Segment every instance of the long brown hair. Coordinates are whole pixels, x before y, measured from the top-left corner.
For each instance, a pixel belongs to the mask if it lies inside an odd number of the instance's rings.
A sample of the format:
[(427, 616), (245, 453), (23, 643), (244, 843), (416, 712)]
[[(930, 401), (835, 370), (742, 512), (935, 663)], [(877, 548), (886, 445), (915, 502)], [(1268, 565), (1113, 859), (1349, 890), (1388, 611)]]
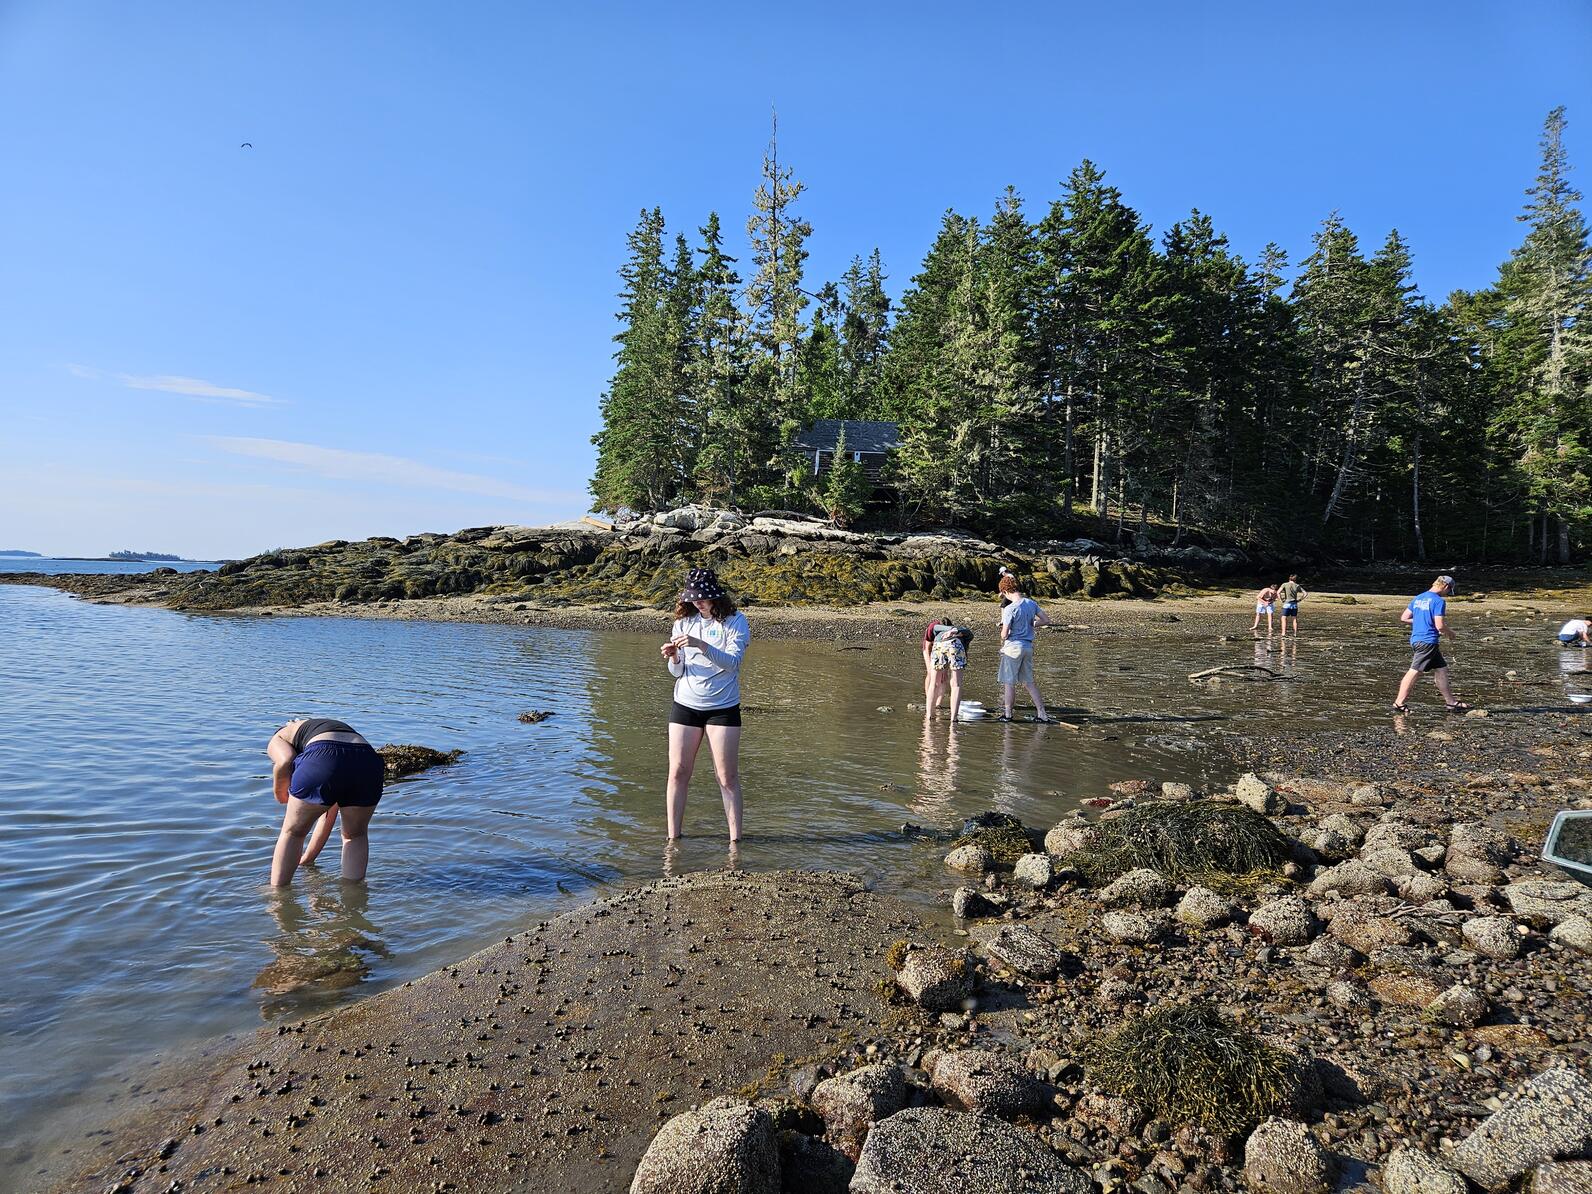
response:
[[(716, 620), (723, 622), (736, 613), (737, 608), (732, 600), (727, 595), (712, 599), (711, 616)], [(695, 603), (681, 599), (677, 601), (674, 612), (675, 620), (681, 620), (698, 616), (698, 611)]]

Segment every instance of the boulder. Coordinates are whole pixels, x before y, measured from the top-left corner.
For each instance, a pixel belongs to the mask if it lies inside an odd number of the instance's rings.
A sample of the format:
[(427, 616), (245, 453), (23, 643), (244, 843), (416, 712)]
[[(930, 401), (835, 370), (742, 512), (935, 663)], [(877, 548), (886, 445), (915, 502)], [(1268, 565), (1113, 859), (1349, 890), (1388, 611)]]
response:
[(1272, 786), (1253, 773), (1244, 773), (1234, 786), (1233, 796), (1236, 801), (1264, 815), (1274, 815), (1283, 812), (1287, 804)]
[(1249, 917), (1248, 926), (1250, 932), (1273, 944), (1284, 946), (1306, 945), (1318, 932), (1318, 921), (1310, 908), (1301, 897), (1289, 895), (1270, 901), (1254, 911)]
[(1449, 854), (1467, 856), (1500, 867), (1506, 865), (1514, 855), (1514, 845), (1508, 834), (1479, 822), (1456, 822), (1450, 827), (1448, 845)]
[(1551, 931), (1549, 940), (1586, 953), (1592, 953), (1592, 918), (1577, 914), (1563, 918)]
[(1184, 783), (1172, 781), (1165, 781), (1161, 786), (1161, 794), (1163, 799), (1175, 801), (1186, 801), (1195, 799), (1196, 795), (1195, 791), (1191, 785)]
[(1341, 909), (1331, 920), (1329, 932), (1349, 947), (1361, 953), (1370, 954), (1382, 947), (1407, 945), (1413, 938), (1411, 931), (1400, 922), (1388, 917), (1376, 915), (1358, 907)]
[(1354, 849), (1353, 841), (1333, 829), (1319, 828), (1312, 834), (1307, 835), (1305, 842), (1318, 856), (1331, 862), (1341, 861), (1349, 857)]
[(1467, 1194), (1468, 1188), (1465, 1179), (1421, 1149), (1406, 1145), (1394, 1149), (1383, 1163), (1381, 1177), (1385, 1194)]
[(1093, 826), (1089, 823), (1081, 820), (1068, 820), (1058, 824), (1045, 834), (1044, 847), (1047, 854), (1064, 858), (1081, 850), (1088, 846), (1094, 834)]
[(985, 847), (973, 843), (955, 848), (945, 856), (944, 865), (952, 870), (967, 874), (981, 875), (995, 870), (995, 860), (993, 854)]
[(1371, 977), (1368, 983), (1370, 989), (1378, 999), (1384, 1002), (1409, 1007), (1427, 1008), (1443, 994), (1444, 988), (1433, 977), (1421, 972), (1399, 972), (1388, 974), (1378, 974)]
[(1166, 927), (1164, 916), (1152, 916), (1137, 912), (1114, 911), (1106, 914), (1102, 919), (1101, 926), (1104, 933), (1114, 941), (1124, 944), (1147, 944), (1158, 940), (1164, 935)]
[(1338, 834), (1356, 848), (1365, 837), (1365, 826), (1355, 819), (1340, 813), (1335, 813), (1322, 818), (1318, 824), (1320, 829)]
[(964, 1002), (972, 993), (974, 976), (971, 961), (965, 951), (953, 951), (934, 945), (916, 945), (908, 948), (896, 976), (896, 983), (907, 996), (926, 1010), (933, 1012), (960, 1010)]
[(1388, 849), (1408, 851), (1423, 846), (1429, 842), (1431, 836), (1427, 828), (1391, 815), (1378, 821), (1366, 831), (1361, 847), (1362, 855)]
[(910, 1090), (904, 1070), (899, 1065), (878, 1064), (865, 1066), (819, 1083), (812, 1094), (812, 1104), (824, 1121), (828, 1141), (855, 1162), (873, 1125), (898, 1111), (906, 1104)]
[(1517, 957), (1521, 952), (1523, 941), (1514, 921), (1510, 918), (1499, 916), (1471, 918), (1463, 923), (1461, 931), (1464, 942), (1476, 952), (1495, 959), (1505, 960)]
[(958, 887), (953, 893), (951, 903), (953, 913), (957, 918), (968, 919), (1001, 915), (1009, 906), (1009, 900), (968, 886)]
[(1533, 1171), (1529, 1186), (1530, 1194), (1592, 1194), (1592, 1159), (1548, 1163), (1539, 1166)]
[(1445, 899), (1450, 895), (1449, 889), (1442, 879), (1423, 871), (1416, 871), (1398, 880), (1397, 887), (1399, 895), (1410, 903), (1425, 904), (1434, 900)]
[(781, 1194), (781, 1173), (778, 1141), (771, 1116), (741, 1099), (717, 1098), (699, 1108), (671, 1118), (657, 1133), (637, 1166), (630, 1188), (631, 1194)]
[(1490, 1004), (1486, 996), (1468, 984), (1460, 983), (1449, 987), (1423, 1009), (1425, 1017), (1436, 1023), (1459, 1028), (1470, 1028), (1480, 1023), (1490, 1010)]
[(1059, 971), (1065, 959), (1064, 953), (1036, 930), (1026, 925), (1002, 925), (994, 935), (987, 940), (985, 947), (990, 956), (1011, 969), (1031, 977), (1045, 979), (1054, 977)]
[(1379, 895), (1390, 892), (1393, 886), (1387, 877), (1359, 860), (1352, 859), (1318, 872), (1308, 889), (1310, 895), (1318, 898), (1334, 892), (1344, 896)]
[(1356, 980), (1345, 979), (1328, 983), (1324, 993), (1325, 997), (1330, 1004), (1341, 1009), (1351, 1011), (1367, 1011), (1374, 1005), (1366, 985)]
[(1539, 929), (1550, 929), (1572, 915), (1592, 918), (1592, 888), (1571, 880), (1527, 879), (1508, 884), (1501, 889), (1502, 896), (1518, 918)]
[(1345, 969), (1351, 967), (1357, 962), (1359, 955), (1352, 949), (1329, 935), (1316, 938), (1305, 952), (1304, 956), (1305, 960), (1315, 965), (1337, 970)]
[(1486, 1189), (1498, 1189), (1545, 1162), (1585, 1157), (1592, 1148), (1592, 1083), (1571, 1069), (1551, 1068), (1530, 1079), (1509, 1098), (1504, 1107), (1486, 1120), (1452, 1152), (1452, 1163), (1464, 1174)]
[(1124, 873), (1102, 890), (1099, 895), (1100, 900), (1106, 907), (1159, 907), (1167, 903), (1176, 891), (1171, 882), (1158, 872), (1147, 868), (1141, 868)]
[(1484, 859), (1461, 853), (1451, 852), (1446, 855), (1444, 862), (1444, 871), (1453, 880), (1458, 883), (1495, 885), (1503, 881), (1503, 873), (1500, 868)]
[(1085, 1175), (1068, 1164), (1028, 1132), (996, 1117), (938, 1108), (913, 1108), (901, 1111), (878, 1124), (870, 1135), (859, 1159), (851, 1187), (852, 1194), (1092, 1194), (1093, 1185)]
[(1406, 848), (1387, 846), (1372, 850), (1363, 850), (1360, 856), (1361, 862), (1394, 881), (1422, 871), (1411, 854)]
[(1275, 1194), (1328, 1194), (1335, 1166), (1302, 1122), (1272, 1117), (1259, 1124), (1247, 1139), (1244, 1151), (1244, 1177), (1251, 1187), (1271, 1191)]
[(1049, 853), (1029, 853), (1021, 856), (1013, 866), (1012, 880), (1016, 884), (1036, 890), (1043, 890), (1051, 884), (1054, 878), (1054, 870)]
[(1047, 1089), (1005, 1055), (989, 1049), (963, 1049), (940, 1054), (931, 1073), (931, 1087), (965, 1110), (991, 1114), (1006, 1118), (1037, 1114), (1049, 1104)]
[(1128, 1099), (1099, 1092), (1089, 1092), (1079, 1099), (1073, 1110), (1073, 1117), (1087, 1125), (1100, 1129), (1114, 1137), (1127, 1138), (1135, 1136), (1144, 1125), (1147, 1117), (1140, 1105)]
[(1234, 914), (1234, 907), (1230, 901), (1208, 888), (1201, 886), (1195, 886), (1187, 891), (1178, 904), (1175, 911), (1176, 918), (1182, 923), (1201, 929), (1218, 927), (1228, 922)]

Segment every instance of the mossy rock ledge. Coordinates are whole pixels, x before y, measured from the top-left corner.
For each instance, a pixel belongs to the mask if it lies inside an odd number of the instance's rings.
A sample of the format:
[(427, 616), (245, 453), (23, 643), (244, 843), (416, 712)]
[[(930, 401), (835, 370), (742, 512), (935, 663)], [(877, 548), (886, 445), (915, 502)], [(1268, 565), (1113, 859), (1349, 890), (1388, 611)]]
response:
[[(1098, 546), (1084, 541), (1007, 548), (957, 532), (878, 534), (847, 531), (819, 521), (687, 510), (602, 529), (581, 524), (546, 528), (503, 526), (472, 528), (449, 535), (431, 533), (283, 549), (225, 564), (217, 571), (160, 577), (160, 602), (181, 610), (219, 610), (332, 602), (359, 603), (478, 594), (507, 603), (632, 603), (655, 608), (671, 606), (687, 568), (714, 567), (738, 600), (749, 605), (846, 606), (879, 601), (919, 602), (985, 596), (993, 592), (1003, 564), (1021, 576), (1035, 597), (1152, 598), (1176, 577), (1159, 566), (1090, 554)], [(148, 585), (145, 577), (94, 577), (91, 584), (64, 586), (93, 593)], [(706, 512), (716, 515), (712, 523), (698, 526)]]

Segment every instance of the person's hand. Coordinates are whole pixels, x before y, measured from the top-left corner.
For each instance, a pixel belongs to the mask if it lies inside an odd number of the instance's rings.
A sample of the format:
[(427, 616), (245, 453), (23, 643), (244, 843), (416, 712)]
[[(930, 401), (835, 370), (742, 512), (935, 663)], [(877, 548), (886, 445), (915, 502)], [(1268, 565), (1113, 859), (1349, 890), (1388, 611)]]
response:
[(673, 662), (677, 657), (679, 646), (675, 641), (671, 640), (660, 647), (661, 654), (668, 661)]
[(673, 640), (676, 647), (683, 650), (687, 647), (694, 647), (698, 649), (703, 649), (704, 645), (703, 640), (696, 636), (683, 634)]

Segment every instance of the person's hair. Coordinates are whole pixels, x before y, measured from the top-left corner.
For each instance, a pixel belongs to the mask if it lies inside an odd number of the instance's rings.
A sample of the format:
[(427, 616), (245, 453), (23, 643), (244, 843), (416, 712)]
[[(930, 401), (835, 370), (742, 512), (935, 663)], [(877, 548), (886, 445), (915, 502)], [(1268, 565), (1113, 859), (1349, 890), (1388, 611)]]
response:
[[(737, 608), (732, 600), (727, 595), (712, 599), (710, 616), (719, 621), (725, 621), (735, 613)], [(683, 619), (697, 615), (698, 611), (694, 602), (681, 599), (676, 602), (674, 613), (675, 619)]]
[(1000, 576), (998, 583), (998, 591), (1003, 594), (1009, 594), (1020, 591), (1020, 586), (1016, 577), (1008, 572)]
[(1292, 582), (1297, 582), (1298, 578), (1298, 574), (1289, 574), (1288, 580)]

